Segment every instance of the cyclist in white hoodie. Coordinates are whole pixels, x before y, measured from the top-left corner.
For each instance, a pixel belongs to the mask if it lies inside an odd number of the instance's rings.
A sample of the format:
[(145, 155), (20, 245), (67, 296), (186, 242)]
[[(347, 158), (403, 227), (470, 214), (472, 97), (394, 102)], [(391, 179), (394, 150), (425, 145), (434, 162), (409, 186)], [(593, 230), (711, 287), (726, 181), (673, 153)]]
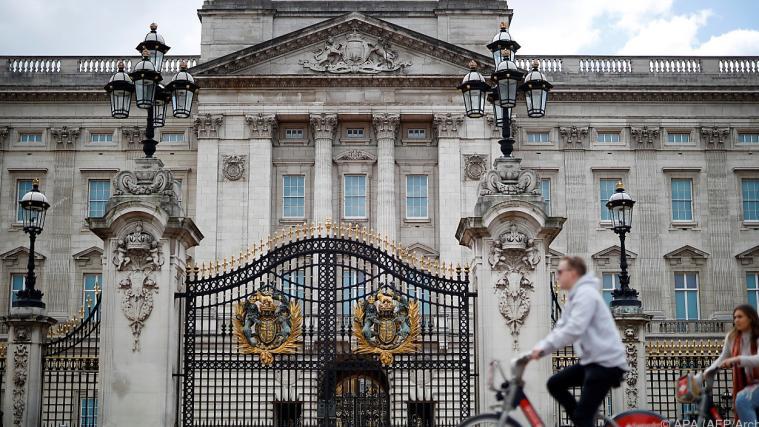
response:
[[(560, 288), (568, 292), (568, 299), (563, 309), (562, 315), (552, 331), (532, 349), (531, 359), (538, 359), (570, 344), (574, 346), (575, 353), (579, 358), (579, 363), (561, 370), (549, 378), (547, 385), (549, 392), (562, 406), (577, 427), (591, 427), (599, 407), (611, 388), (619, 386), (624, 374), (629, 368), (626, 361), (625, 352), (618, 329), (607, 305), (601, 294), (599, 281), (592, 273), (588, 273), (585, 262), (579, 257), (563, 257), (559, 265), (557, 276)], [(577, 402), (568, 389), (582, 385), (581, 398)]]

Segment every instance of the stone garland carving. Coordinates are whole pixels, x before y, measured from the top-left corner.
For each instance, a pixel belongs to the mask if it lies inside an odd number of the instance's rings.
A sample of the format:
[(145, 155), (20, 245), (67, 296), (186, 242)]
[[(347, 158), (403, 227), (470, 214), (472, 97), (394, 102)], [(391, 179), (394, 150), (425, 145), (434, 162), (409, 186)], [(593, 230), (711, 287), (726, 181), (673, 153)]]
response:
[(373, 161), (377, 159), (374, 156), (367, 152), (362, 150), (356, 149), (351, 149), (339, 154), (335, 161)]
[(323, 113), (310, 116), (310, 124), (315, 139), (332, 139), (337, 126), (337, 114), (329, 114)]
[(275, 131), (278, 127), (278, 123), (274, 114), (269, 114), (259, 113), (255, 115), (246, 115), (245, 120), (249, 127), (251, 137), (254, 138), (269, 139), (274, 137)]
[[(142, 223), (138, 222), (132, 231), (118, 241), (112, 260), (118, 271), (123, 273), (118, 283), (118, 287), (122, 294), (121, 307), (123, 313), (129, 321), (133, 337), (133, 351), (139, 351), (139, 339), (145, 321), (151, 314), (153, 307), (153, 294), (158, 292), (158, 285), (155, 280), (155, 272), (161, 269), (164, 260), (159, 241), (149, 233), (144, 231)], [(135, 287), (134, 283), (139, 283), (140, 287)]]
[(139, 142), (143, 139), (145, 135), (145, 131), (137, 126), (127, 127), (122, 128), (122, 134), (127, 140), (129, 144), (133, 144)]
[(513, 158), (499, 157), (494, 162), (493, 168), (481, 177), (479, 188), (479, 194), (484, 196), (497, 194), (516, 195), (524, 194), (533, 195), (539, 195), (540, 193), (538, 176), (533, 170), (521, 168), (521, 159)]
[(479, 181), (487, 171), (487, 156), (480, 154), (469, 154), (464, 156), (464, 173), (466, 179), (471, 180)]
[(212, 116), (211, 114), (206, 114), (204, 115), (197, 115), (193, 121), (193, 128), (198, 138), (209, 138), (218, 137), (218, 131), (223, 123), (223, 115)]
[(373, 115), (373, 123), (376, 136), (378, 140), (396, 140), (399, 131), (400, 115), (396, 114), (382, 113), (384, 114)]
[(15, 345), (13, 356), (14, 369), (13, 374), (13, 425), (20, 426), (22, 422), (25, 409), (26, 397), (26, 386), (28, 375), (29, 345), (25, 344)]
[(247, 155), (225, 155), (223, 158), (223, 164), (222, 171), (225, 178), (230, 181), (237, 181), (243, 179), (246, 171)]
[(498, 297), (499, 310), (511, 332), (513, 340), (513, 350), (519, 350), (518, 339), (520, 331), (530, 311), (531, 293), (534, 289), (534, 284), (528, 277), (542, 259), (534, 244), (534, 240), (518, 230), (516, 224), (510, 223), (507, 231), (503, 233), (493, 242), (488, 260), (493, 271), (503, 272), (495, 285), (495, 292)]
[(382, 38), (371, 40), (360, 34), (354, 28), (353, 32), (339, 41), (332, 37), (328, 37), (323, 47), (313, 52), (311, 58), (300, 60), (299, 63), (305, 68), (315, 71), (336, 74), (358, 73), (371, 74), (377, 74), (385, 72), (393, 72), (412, 65), (410, 62), (400, 61), (398, 52), (392, 49), (390, 43)]
[(458, 129), (460, 125), (464, 123), (464, 115), (460, 114), (445, 113), (443, 114), (436, 114), (433, 118), (433, 129), (437, 138), (458, 138)]
[(134, 195), (150, 195), (155, 194), (167, 196), (171, 200), (175, 200), (179, 192), (178, 186), (170, 170), (162, 168), (149, 168), (132, 171), (121, 171), (113, 178), (114, 196), (129, 194)]
[(702, 137), (707, 145), (721, 145), (725, 143), (727, 138), (730, 133), (730, 128), (721, 128), (715, 127), (711, 128), (707, 127), (701, 127), (701, 133)]
[(659, 137), (661, 131), (657, 128), (648, 128), (646, 125), (641, 128), (632, 127), (630, 132), (633, 140), (634, 141), (639, 144), (653, 144)]
[(637, 343), (638, 339), (636, 335), (635, 330), (631, 328), (625, 329), (623, 339), (625, 343), (626, 359), (630, 369), (624, 374), (625, 382), (625, 403), (628, 409), (638, 408), (638, 390), (637, 386), (638, 378), (638, 360)]
[(75, 143), (79, 137), (80, 133), (80, 128), (70, 128), (66, 126), (63, 126), (59, 128), (50, 128), (51, 135), (55, 138), (57, 143), (60, 144), (64, 143), (71, 144)]
[(570, 127), (561, 127), (559, 131), (561, 138), (568, 144), (582, 144), (584, 140), (587, 136), (589, 132), (589, 127), (579, 128), (574, 125)]

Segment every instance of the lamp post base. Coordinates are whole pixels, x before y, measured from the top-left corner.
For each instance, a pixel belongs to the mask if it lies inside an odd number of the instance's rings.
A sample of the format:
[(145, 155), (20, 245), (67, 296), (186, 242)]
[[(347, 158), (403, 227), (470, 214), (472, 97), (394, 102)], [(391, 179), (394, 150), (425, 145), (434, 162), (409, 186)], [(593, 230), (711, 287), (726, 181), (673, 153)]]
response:
[(152, 158), (154, 153), (156, 152), (156, 148), (158, 144), (158, 142), (153, 139), (148, 139), (142, 140), (143, 150), (144, 154), (145, 152), (146, 158)]
[(46, 308), (46, 304), (39, 299), (31, 298), (23, 298), (19, 297), (12, 303), (12, 307), (27, 307)]
[(614, 290), (612, 294), (611, 309), (613, 313), (625, 313), (627, 314), (642, 313), (642, 303), (638, 298), (638, 291), (630, 288), (623, 289)]

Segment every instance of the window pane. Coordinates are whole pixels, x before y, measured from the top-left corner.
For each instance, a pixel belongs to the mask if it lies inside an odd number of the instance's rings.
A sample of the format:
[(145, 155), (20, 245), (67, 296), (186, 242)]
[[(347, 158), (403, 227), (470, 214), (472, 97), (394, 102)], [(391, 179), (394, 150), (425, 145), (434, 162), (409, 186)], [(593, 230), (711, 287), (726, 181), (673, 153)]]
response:
[(691, 289), (696, 289), (698, 288), (697, 277), (697, 273), (686, 273), (685, 277), (686, 279), (686, 288)]
[(88, 217), (101, 217), (105, 215), (106, 205), (110, 197), (110, 181), (106, 180), (89, 180), (89, 202)]
[(11, 274), (11, 302), (15, 302), (17, 300), (17, 296), (18, 292), (24, 289), (25, 279), (25, 274)]
[(102, 275), (98, 273), (89, 273), (84, 275), (82, 303), (85, 317), (88, 316), (93, 309), (97, 301), (97, 290), (102, 288)]
[(357, 217), (361, 218), (366, 217), (366, 176), (362, 175), (346, 175), (344, 178), (344, 215), (347, 217)]
[(742, 186), (743, 210), (743, 216), (745, 221), (759, 221), (759, 179), (742, 179)]
[(600, 179), (600, 203), (601, 221), (611, 221), (611, 215), (606, 205), (606, 204), (611, 196), (615, 191), (617, 182), (621, 181), (621, 179), (616, 178), (612, 179)]
[(668, 133), (667, 136), (667, 141), (671, 143), (686, 143), (690, 142), (690, 133), (684, 133), (680, 132), (682, 133)]
[(757, 297), (759, 294), (759, 292), (755, 291), (749, 291), (748, 294), (748, 301), (756, 310), (757, 306)]
[(409, 175), (407, 178), (407, 218), (428, 218), (428, 177), (425, 175)]
[(541, 193), (544, 199), (544, 209), (546, 213), (550, 215), (551, 185), (550, 179), (541, 179)]
[(305, 216), (305, 177), (301, 175), (285, 175), (283, 178), (283, 217), (294, 217), (301, 218)]
[(42, 142), (42, 137), (41, 133), (22, 133), (19, 137), (19, 142), (25, 143), (38, 142)]
[(113, 141), (113, 134), (111, 133), (93, 133), (89, 136), (91, 136), (90, 140), (94, 143), (111, 142)]
[(688, 318), (688, 320), (695, 320), (699, 319), (698, 308), (698, 291), (687, 291)]
[(672, 199), (672, 221), (693, 221), (692, 208), (692, 179), (672, 179), (671, 183)]
[(17, 219), (16, 217), (17, 222), (23, 222), (24, 217), (23, 214), (23, 209), (18, 204), (26, 193), (32, 190), (33, 185), (32, 180), (18, 180), (17, 183)]
[(162, 132), (161, 135), (161, 142), (172, 142), (176, 143), (180, 142), (184, 142), (184, 133), (180, 133), (174, 132), (173, 133), (167, 132)]
[(675, 288), (678, 289), (684, 289), (685, 287), (685, 278), (683, 274), (681, 273), (675, 273), (674, 277), (675, 281)]
[(741, 143), (759, 143), (759, 133), (740, 133), (738, 136), (738, 142)]
[(95, 427), (97, 424), (97, 418), (98, 404), (96, 398), (81, 398), (80, 401), (80, 427)]
[(620, 134), (617, 132), (599, 132), (597, 135), (597, 142), (606, 143), (615, 143), (620, 142)]
[(675, 318), (678, 320), (687, 320), (686, 306), (685, 291), (676, 291), (675, 296), (675, 301), (676, 305), (675, 312)]
[(527, 134), (527, 138), (528, 142), (541, 143), (545, 143), (549, 142), (549, 132), (528, 132)]
[(425, 139), (426, 137), (426, 129), (416, 128), (411, 128), (407, 130), (407, 138), (410, 139)]

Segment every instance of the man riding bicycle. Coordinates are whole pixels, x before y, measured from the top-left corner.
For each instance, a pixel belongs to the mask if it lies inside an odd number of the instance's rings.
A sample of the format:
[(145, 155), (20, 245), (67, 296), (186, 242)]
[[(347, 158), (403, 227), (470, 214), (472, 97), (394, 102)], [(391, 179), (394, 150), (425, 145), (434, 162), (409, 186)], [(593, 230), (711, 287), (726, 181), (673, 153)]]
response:
[[(581, 257), (569, 256), (561, 259), (557, 273), (558, 282), (561, 289), (568, 292), (568, 298), (561, 317), (552, 331), (533, 348), (530, 359), (535, 360), (573, 343), (575, 353), (579, 358), (579, 363), (559, 371), (548, 380), (547, 387), (550, 393), (561, 405), (577, 427), (591, 427), (598, 409), (611, 388), (619, 386), (624, 374), (629, 368), (626, 361), (625, 352), (618, 329), (607, 305), (601, 294), (599, 281), (592, 273), (588, 273), (586, 264)], [(576, 401), (569, 389), (578, 386), (582, 386), (580, 400)]]

